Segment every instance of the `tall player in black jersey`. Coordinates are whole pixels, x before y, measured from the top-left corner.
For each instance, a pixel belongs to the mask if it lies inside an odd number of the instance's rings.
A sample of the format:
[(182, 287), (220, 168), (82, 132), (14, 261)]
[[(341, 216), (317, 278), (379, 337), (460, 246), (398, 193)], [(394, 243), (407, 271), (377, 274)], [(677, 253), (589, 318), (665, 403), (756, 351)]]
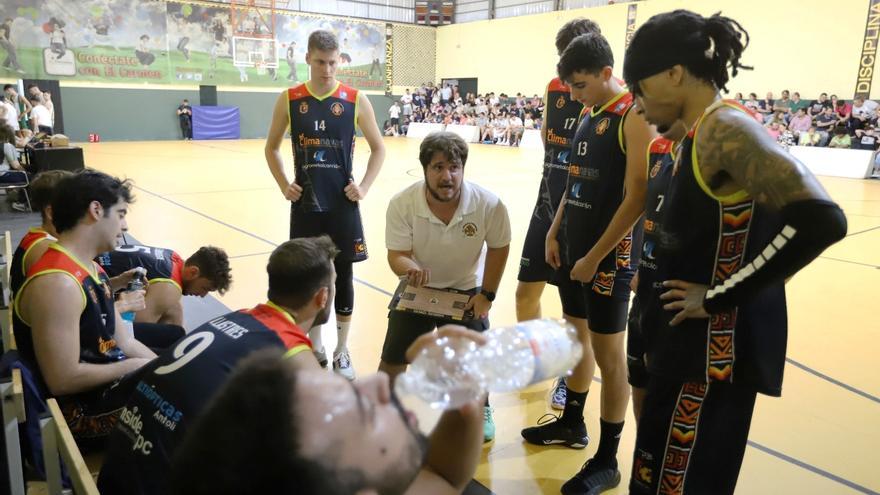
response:
[(614, 60), (608, 41), (598, 33), (578, 36), (566, 49), (558, 64), (559, 76), (571, 86), (571, 95), (587, 108), (573, 140), (566, 189), (547, 237), (547, 262), (558, 269), (557, 282), (565, 318), (576, 326), (586, 352), (567, 383), (565, 409), (558, 420), (523, 430), (523, 438), (534, 444), (563, 444), (573, 448), (584, 448), (588, 441), (583, 415), (584, 404), (597, 364), (602, 374), (600, 425), (601, 431), (597, 453), (561, 488), (564, 494), (596, 493), (617, 485), (620, 480), (616, 456), (629, 398), (624, 336), (629, 298), (629, 286), (634, 270), (632, 255), (632, 228), (643, 211), (646, 180), (646, 153), (654, 132), (637, 112), (632, 112), (632, 95), (625, 91), (611, 74)]
[[(335, 305), (338, 342), (333, 355), (333, 369), (352, 381), (355, 376), (347, 345), (354, 299), (352, 263), (365, 260), (367, 252), (358, 204), (366, 195), (377, 176), (384, 160), (385, 149), (372, 106), (367, 97), (356, 90), (337, 81), (335, 76), (339, 60), (339, 46), (337, 38), (332, 33), (318, 30), (309, 35), (306, 61), (310, 68), (310, 79), (305, 83), (282, 92), (277, 99), (265, 148), (265, 156), (271, 172), (285, 198), (291, 202), (290, 238), (330, 235), (340, 252), (335, 261), (337, 275)], [(353, 179), (353, 159), (356, 128), (360, 128), (371, 150), (366, 172), (359, 184)], [(284, 170), (280, 148), (287, 129), (291, 133), (296, 178), (291, 183)], [(317, 327), (308, 333), (321, 365), (327, 362), (321, 339), (321, 328)]]
[(757, 392), (777, 397), (781, 392), (787, 333), (784, 281), (846, 234), (846, 217), (810, 172), (782, 148), (740, 106), (720, 99), (719, 92), (743, 66), (739, 60), (748, 43), (748, 35), (736, 21), (717, 14), (707, 18), (681, 9), (653, 17), (636, 32), (625, 58), (624, 75), (647, 119), (662, 132), (679, 119), (692, 129), (683, 141), (661, 209), (659, 243), (653, 250), (659, 282), (645, 300), (641, 318), (649, 376), (648, 388), (639, 424), (629, 493), (733, 494), (743, 456)]
[[(552, 224), (566, 184), (570, 159), (571, 146), (583, 106), (580, 102), (571, 97), (570, 89), (559, 77), (555, 77), (547, 84), (541, 134), (544, 147), (544, 158), (543, 171), (535, 207), (531, 216), (521, 257), (516, 294), (517, 321), (523, 321), (541, 317), (540, 299), (547, 281), (552, 283), (555, 270), (545, 261), (545, 244), (547, 232)], [(585, 18), (577, 18), (566, 23), (557, 33), (555, 45), (560, 56), (571, 41), (581, 34), (602, 32), (597, 24)], [(551, 408), (563, 409), (565, 401), (565, 379), (559, 378), (551, 395)]]

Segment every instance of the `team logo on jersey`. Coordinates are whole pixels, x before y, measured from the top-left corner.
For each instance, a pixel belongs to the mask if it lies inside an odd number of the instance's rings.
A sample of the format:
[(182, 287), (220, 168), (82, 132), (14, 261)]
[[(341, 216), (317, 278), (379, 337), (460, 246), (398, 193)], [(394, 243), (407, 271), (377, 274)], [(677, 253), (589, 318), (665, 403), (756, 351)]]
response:
[(602, 119), (597, 125), (595, 129), (595, 133), (598, 135), (603, 135), (607, 130), (610, 126), (610, 119), (606, 117), (606, 118)]
[(347, 93), (346, 91), (342, 91), (340, 94), (340, 98), (345, 99), (347, 98)]
[(561, 109), (565, 106), (566, 102), (566, 100), (565, 96), (560, 95), (556, 102), (556, 107), (557, 109)]
[(650, 172), (650, 176), (651, 178), (655, 178), (657, 174), (658, 174), (662, 164), (662, 160), (657, 160), (657, 161), (652, 168)]
[(354, 250), (356, 255), (366, 255), (367, 251), (366, 245), (361, 239), (355, 241), (354, 246)]
[(582, 183), (580, 182), (576, 182), (572, 185), (571, 190), (571, 196), (575, 198), (576, 199), (580, 199), (581, 197), (581, 191)]
[(303, 101), (304, 102), (301, 102), (299, 107), (299, 111), (301, 114), (305, 114), (309, 111), (309, 107), (307, 102)]
[(468, 222), (463, 226), (462, 231), (466, 237), (473, 237), (477, 234), (478, 230), (477, 225), (472, 222)]
[(326, 161), (324, 157), (325, 153), (325, 151), (321, 150), (320, 151), (316, 151), (313, 155), (313, 159), (314, 161), (322, 163)]
[(627, 103), (625, 102), (621, 102), (617, 104), (614, 109), (613, 112), (617, 113), (624, 109), (626, 107)]
[(333, 115), (338, 117), (342, 115), (344, 111), (344, 108), (342, 104), (338, 102), (334, 102), (331, 106), (331, 112)]
[(558, 153), (557, 158), (558, 162), (565, 164), (569, 164), (569, 158), (570, 152), (568, 151), (563, 151)]

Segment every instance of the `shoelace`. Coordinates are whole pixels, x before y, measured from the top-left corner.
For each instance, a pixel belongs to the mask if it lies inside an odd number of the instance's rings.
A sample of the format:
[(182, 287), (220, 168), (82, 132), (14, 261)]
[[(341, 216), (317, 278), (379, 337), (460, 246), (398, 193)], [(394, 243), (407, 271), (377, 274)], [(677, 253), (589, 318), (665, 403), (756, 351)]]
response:
[(350, 358), (348, 353), (341, 353), (333, 360), (338, 362), (338, 368), (346, 368), (350, 367)]
[(546, 413), (537, 420), (537, 425), (540, 426), (552, 422), (557, 421), (562, 417), (552, 413)]
[(557, 385), (553, 393), (553, 399), (563, 401), (566, 397), (566, 387), (564, 382), (560, 381)]
[(492, 420), (492, 409), (490, 408), (484, 408), (484, 421), (488, 421)]

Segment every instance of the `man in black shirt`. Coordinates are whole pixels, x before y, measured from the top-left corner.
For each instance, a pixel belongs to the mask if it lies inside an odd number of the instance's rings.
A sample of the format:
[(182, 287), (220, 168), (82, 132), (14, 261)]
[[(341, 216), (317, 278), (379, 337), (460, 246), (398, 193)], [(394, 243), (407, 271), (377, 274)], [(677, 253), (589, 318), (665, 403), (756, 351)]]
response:
[(819, 146), (826, 146), (830, 138), (830, 134), (837, 124), (838, 120), (837, 116), (835, 115), (831, 106), (829, 105), (823, 109), (822, 113), (817, 116), (815, 120), (816, 122), (816, 127), (822, 137)]
[(184, 99), (182, 104), (178, 107), (177, 112), (179, 119), (179, 123), (184, 140), (192, 140), (192, 110), (187, 99)]
[(825, 108), (831, 108), (831, 103), (828, 97), (827, 93), (821, 93), (818, 99), (811, 102), (808, 109), (808, 113), (811, 117), (815, 118), (823, 112)]

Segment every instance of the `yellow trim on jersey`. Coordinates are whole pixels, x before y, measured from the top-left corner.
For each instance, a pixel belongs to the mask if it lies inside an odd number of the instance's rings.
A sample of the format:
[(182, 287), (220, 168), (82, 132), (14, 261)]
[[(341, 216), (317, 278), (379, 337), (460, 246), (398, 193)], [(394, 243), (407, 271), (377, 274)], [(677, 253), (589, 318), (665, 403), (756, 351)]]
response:
[(21, 314), (19, 303), (26, 288), (30, 282), (40, 276), (55, 273), (59, 273), (64, 274), (72, 278), (80, 289), (82, 297), (82, 306), (80, 311), (84, 310), (87, 304), (87, 297), (80, 281), (72, 274), (67, 271), (59, 269), (48, 269), (36, 273), (27, 278), (15, 295), (13, 303), (13, 311), (18, 315), (19, 319), (27, 325), (32, 326), (29, 322), (25, 320)]
[[(354, 122), (356, 131), (359, 127), (358, 122), (360, 99), (362, 95), (360, 91), (358, 91), (355, 99)], [(363, 96), (366, 98), (366, 95)]]
[(323, 95), (315, 95), (311, 89), (307, 80), (304, 85), (308, 93), (317, 100), (322, 101), (332, 95), (339, 87), (341, 83), (337, 81), (331, 90), (327, 93)]
[(151, 285), (155, 283), (169, 283), (173, 285), (177, 288), (182, 292), (182, 287), (175, 280), (168, 278), (155, 278), (148, 281), (147, 286)]
[(722, 196), (716, 195), (706, 183), (700, 172), (697, 154), (697, 140), (701, 125), (706, 117), (716, 110), (724, 106), (740, 111), (744, 111), (736, 106), (728, 103), (723, 100), (718, 100), (708, 107), (694, 126), (694, 135), (692, 149), (692, 168), (694, 176), (700, 188), (711, 198), (722, 203), (735, 203), (743, 201), (749, 197), (748, 192), (742, 189), (728, 195)]
[(311, 351), (311, 349), (308, 345), (304, 344), (300, 344), (288, 350), (283, 356), (285, 359), (293, 357), (305, 351)]
[(626, 148), (624, 136), (623, 132), (625, 123), (625, 120), (629, 112), (632, 108), (632, 104), (624, 113), (621, 117), (621, 121), (618, 127), (618, 139), (620, 148), (623, 153), (626, 154)]
[(69, 257), (72, 261), (87, 272), (98, 285), (103, 283), (99, 276), (94, 262), (92, 262), (91, 270), (87, 267), (72, 253), (57, 242), (53, 242), (49, 247), (57, 250), (63, 253)]
[(271, 301), (266, 301), (265, 305), (277, 311), (288, 320), (296, 326), (296, 322), (292, 315), (286, 310)]
[(597, 110), (593, 106), (590, 114), (592, 118), (593, 117), (604, 111), (619, 100), (622, 96), (628, 93), (627, 91), (622, 91), (616, 95), (602, 106), (602, 107)]

